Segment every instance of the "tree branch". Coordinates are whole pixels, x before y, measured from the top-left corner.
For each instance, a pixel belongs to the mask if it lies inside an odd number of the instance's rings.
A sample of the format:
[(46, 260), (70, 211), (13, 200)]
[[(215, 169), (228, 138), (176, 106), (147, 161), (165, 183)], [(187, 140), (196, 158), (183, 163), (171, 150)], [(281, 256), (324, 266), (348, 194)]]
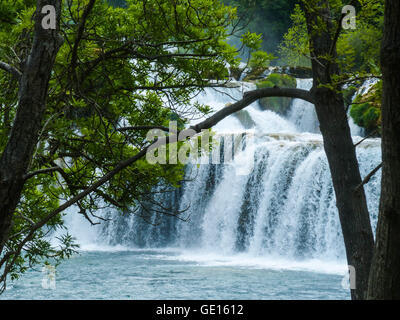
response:
[(232, 114), (243, 109), (252, 103), (256, 101), (261, 98), (270, 97), (286, 97), (302, 99), (311, 103), (314, 103), (314, 99), (310, 91), (300, 89), (280, 88), (277, 87), (273, 88), (267, 88), (246, 92), (244, 93), (244, 97), (243, 99), (224, 108), (216, 113), (212, 116), (195, 126), (191, 127), (193, 129), (197, 132), (199, 132), (203, 129), (208, 129), (215, 125), (220, 121)]
[(35, 171), (29, 173), (24, 176), (24, 180), (27, 180), (33, 177), (34, 176), (41, 174), (49, 173), (51, 172), (60, 171), (61, 169), (60, 167), (56, 166), (54, 167), (42, 169)]
[[(15, 262), (24, 245), (32, 239), (36, 231), (41, 228), (55, 216), (69, 207), (77, 203), (82, 199), (113, 178), (118, 173), (146, 155), (149, 149), (158, 147), (161, 145), (168, 144), (172, 137), (174, 141), (181, 140), (176, 136), (180, 133), (175, 133), (174, 135), (160, 138), (150, 145), (144, 148), (134, 156), (126, 160), (121, 162), (111, 171), (99, 179), (98, 181), (63, 204), (44, 218), (30, 227), (27, 235), (19, 244), (17, 248), (13, 252), (14, 256), (12, 260), (6, 267), (2, 275), (0, 275), (0, 282), (4, 281), (9, 269)], [(307, 101), (313, 103), (313, 95), (308, 91), (300, 89), (265, 88), (245, 93), (243, 99), (219, 111), (212, 116), (196, 125), (190, 127), (185, 136), (185, 139), (199, 133), (204, 129), (209, 129), (220, 121), (232, 114), (243, 109), (260, 98), (267, 97), (289, 97), (302, 99)], [(11, 253), (10, 252), (2, 259), (1, 263), (7, 259)]]
[(20, 71), (14, 67), (4, 62), (0, 61), (0, 69), (2, 69), (6, 71), (12, 75), (15, 79), (19, 81), (22, 75)]
[(160, 126), (154, 126), (148, 125), (146, 126), (131, 126), (118, 128), (117, 131), (123, 132), (126, 131), (131, 131), (146, 130), (159, 129), (168, 132), (169, 130), (169, 128), (168, 127)]
[[(309, 91), (300, 89), (276, 88), (267, 88), (246, 92), (243, 99), (229, 106), (224, 108), (200, 123), (189, 128), (186, 131), (185, 139), (212, 127), (225, 118), (234, 113), (243, 109), (260, 98), (271, 97), (285, 97), (298, 98), (313, 103), (314, 100), (312, 95)], [(160, 138), (150, 145), (144, 148), (134, 156), (121, 162), (112, 170), (106, 174), (93, 184), (83, 191), (73, 197), (51, 213), (45, 218), (37, 223), (32, 227), (28, 237), (30, 238), (36, 230), (42, 227), (50, 220), (58, 214), (73, 205), (110, 180), (118, 173), (146, 155), (147, 151), (169, 143), (171, 141), (180, 141), (184, 140), (177, 137), (178, 133), (173, 135)]]
[(368, 135), (355, 144), (354, 143), (354, 147), (357, 147), (358, 146), (363, 142), (374, 135), (375, 134), (377, 133), (377, 130), (372, 131), (369, 135)]
[(77, 33), (72, 51), (71, 60), (71, 69), (74, 74), (76, 66), (76, 65), (78, 57), (77, 53), (80, 41), (81, 41), (85, 27), (86, 21), (90, 13), (93, 8), (96, 1), (97, 0), (90, 0), (89, 4), (88, 5), (83, 12), (81, 21), (80, 21)]
[(355, 189), (355, 192), (359, 190), (362, 186), (368, 183), (372, 177), (373, 176), (375, 175), (378, 170), (382, 168), (383, 163), (380, 163), (377, 167), (370, 172), (363, 180)]

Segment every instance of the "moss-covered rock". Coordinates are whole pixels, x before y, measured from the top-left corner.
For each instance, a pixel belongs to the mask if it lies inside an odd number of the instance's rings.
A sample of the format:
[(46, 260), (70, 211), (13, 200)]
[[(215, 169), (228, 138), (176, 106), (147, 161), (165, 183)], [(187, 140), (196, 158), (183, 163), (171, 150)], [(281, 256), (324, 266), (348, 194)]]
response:
[(249, 71), (243, 79), (243, 81), (248, 82), (253, 82), (262, 79), (262, 73)]
[(293, 77), (298, 78), (305, 79), (312, 78), (312, 69), (307, 67), (293, 67), (285, 66), (287, 67), (282, 67), (282, 72)]
[(381, 120), (381, 110), (382, 88), (382, 81), (378, 81), (365, 95), (358, 95), (353, 102), (350, 111), (350, 115), (358, 126), (365, 128), (367, 132), (367, 134), (376, 133), (376, 135), (380, 135)]
[(241, 123), (244, 127), (246, 129), (250, 129), (254, 127), (255, 125), (255, 123), (247, 110), (241, 110), (237, 112), (234, 115)]
[[(256, 83), (258, 89), (265, 88), (271, 88), (275, 86), (283, 88), (296, 88), (297, 82), (295, 78), (291, 76), (284, 74), (273, 73), (266, 78)], [(270, 110), (282, 115), (286, 115), (291, 105), (292, 98), (280, 97), (271, 97), (269, 98), (264, 98), (260, 99), (260, 105), (263, 110)]]
[(243, 80), (244, 81), (249, 82), (253, 82), (262, 80), (264, 76), (263, 74), (267, 71), (268, 68), (264, 69), (250, 69), (245, 71), (247, 72)]

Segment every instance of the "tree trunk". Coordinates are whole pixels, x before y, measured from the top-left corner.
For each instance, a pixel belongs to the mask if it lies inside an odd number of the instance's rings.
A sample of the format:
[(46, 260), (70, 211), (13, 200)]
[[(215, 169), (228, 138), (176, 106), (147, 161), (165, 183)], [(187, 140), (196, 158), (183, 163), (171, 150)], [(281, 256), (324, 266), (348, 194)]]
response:
[[(38, 0), (35, 16), (35, 23), (33, 45), (21, 76), (17, 110), (13, 125), (8, 142), (0, 158), (0, 254), (8, 237), (14, 211), (20, 199), (24, 183), (24, 176), (28, 169), (37, 143), (44, 115), (49, 81), (54, 62), (62, 40), (58, 34), (61, 4), (61, 0)], [(41, 10), (44, 5), (53, 5), (56, 10), (56, 30), (42, 28), (42, 20), (46, 13), (42, 15)]]
[(382, 126), (382, 158), (383, 162), (381, 192), (379, 216), (376, 238), (376, 245), (370, 275), (368, 293), (368, 299), (400, 299), (400, 66), (399, 62), (400, 56), (400, 2), (396, 0), (386, 0), (384, 34), (381, 51), (381, 64), (383, 76)]
[[(306, 6), (305, 11), (310, 39), (310, 49), (312, 60), (313, 82), (313, 90), (316, 110), (324, 143), (324, 148), (327, 156), (333, 183), (346, 252), (348, 265), (354, 267), (356, 274), (356, 288), (351, 290), (352, 299), (360, 300), (366, 298), (369, 270), (373, 252), (373, 235), (363, 187), (355, 190), (362, 181), (355, 149), (352, 138), (342, 95), (339, 87), (335, 90), (319, 86), (323, 84), (332, 84), (331, 76), (340, 72), (337, 63), (320, 58), (331, 54), (336, 59), (335, 39), (332, 35), (332, 27), (329, 18), (329, 10), (320, 10), (316, 13), (308, 11)], [(325, 20), (327, 31), (317, 30), (313, 26), (318, 25), (317, 18), (321, 18)]]

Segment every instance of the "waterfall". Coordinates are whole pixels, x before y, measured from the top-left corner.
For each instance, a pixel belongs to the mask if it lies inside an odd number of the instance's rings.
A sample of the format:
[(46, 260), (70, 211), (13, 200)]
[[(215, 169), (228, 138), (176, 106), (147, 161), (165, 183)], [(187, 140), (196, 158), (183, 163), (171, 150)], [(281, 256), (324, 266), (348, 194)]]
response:
[[(295, 99), (286, 119), (270, 111), (262, 111), (257, 101), (245, 109), (247, 124), (240, 117), (233, 115), (222, 121), (214, 128), (221, 140), (221, 145), (227, 145), (233, 136), (243, 135), (247, 141), (230, 162), (218, 164), (187, 164), (182, 187), (168, 192), (155, 193), (154, 200), (182, 212), (179, 219), (157, 213), (122, 214), (117, 212), (109, 212), (108, 217), (113, 219), (99, 227), (97, 241), (111, 245), (122, 245), (126, 247), (153, 248), (176, 248), (196, 250), (220, 256), (245, 254), (251, 257), (263, 257), (274, 256), (296, 261), (305, 259), (344, 260), (345, 254), (332, 183), (315, 112), (311, 104)], [(208, 89), (197, 98), (199, 102), (208, 104), (216, 111), (242, 96), (244, 91), (255, 89), (253, 84), (238, 82), (236, 86), (216, 90)], [(380, 163), (380, 139), (368, 139), (356, 149), (363, 178)], [(380, 176), (376, 174), (366, 186), (367, 201), (374, 230), (377, 222), (380, 182)], [(299, 88), (308, 89), (312, 86), (311, 80), (296, 80)], [(247, 174), (242, 174), (240, 169), (246, 164), (250, 166)], [(354, 142), (361, 138), (354, 136)]]
[[(291, 109), (288, 116), (289, 120), (296, 125), (297, 129), (301, 132), (320, 133), (319, 128), (319, 124), (316, 112), (315, 111), (314, 105), (306, 101), (299, 99), (294, 99)], [(311, 89), (313, 83), (312, 79), (297, 79), (297, 88), (307, 90)]]
[[(299, 99), (294, 99), (291, 109), (288, 116), (289, 120), (296, 125), (296, 128), (301, 132), (320, 133), (319, 127), (319, 123), (316, 112), (314, 106), (310, 103), (306, 101)], [(352, 136), (363, 136), (364, 130), (356, 125), (353, 120), (350, 116), (350, 112), (348, 112), (349, 124)], [(302, 89), (309, 90), (312, 86), (312, 79), (297, 79), (297, 88)], [(353, 98), (354, 98), (359, 94), (364, 92), (368, 90), (374, 83), (369, 80), (360, 88)]]

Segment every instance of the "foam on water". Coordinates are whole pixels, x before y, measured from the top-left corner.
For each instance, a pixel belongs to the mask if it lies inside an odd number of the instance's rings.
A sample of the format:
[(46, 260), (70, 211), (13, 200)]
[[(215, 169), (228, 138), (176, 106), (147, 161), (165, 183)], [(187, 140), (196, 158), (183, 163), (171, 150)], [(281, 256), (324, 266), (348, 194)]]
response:
[(344, 275), (347, 270), (346, 265), (336, 260), (328, 261), (330, 260), (311, 259), (299, 261), (290, 259), (285, 259), (280, 256), (270, 256), (256, 257), (253, 255), (246, 253), (239, 253), (232, 255), (222, 255), (205, 251), (196, 252), (188, 251), (182, 251), (176, 256), (172, 257), (164, 256), (164, 258), (188, 262), (195, 262), (204, 266), (219, 267), (225, 266), (236, 267), (241, 267), (257, 269), (287, 270), (298, 271), (305, 271), (332, 274)]

